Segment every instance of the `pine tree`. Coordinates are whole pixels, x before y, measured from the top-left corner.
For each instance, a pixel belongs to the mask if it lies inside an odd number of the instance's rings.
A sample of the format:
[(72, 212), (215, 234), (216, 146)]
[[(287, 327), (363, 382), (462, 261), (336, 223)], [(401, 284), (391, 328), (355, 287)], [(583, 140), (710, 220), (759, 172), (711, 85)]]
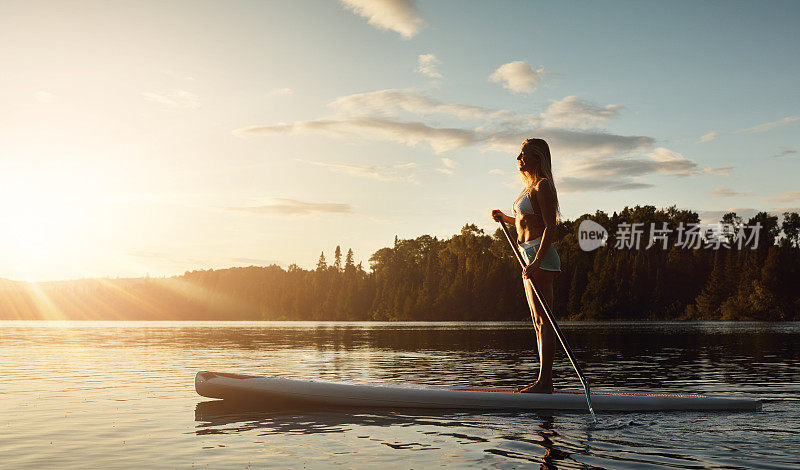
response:
[(350, 248), (347, 253), (345, 261), (345, 272), (347, 273), (351, 273), (355, 271), (354, 259), (354, 255), (352, 249)]
[(341, 249), (339, 245), (337, 245), (335, 249), (335, 255), (334, 261), (333, 268), (335, 272), (341, 272), (342, 270), (342, 256)]
[(324, 251), (321, 254), (319, 259), (317, 265), (316, 271), (319, 272), (325, 271), (327, 268), (327, 263), (325, 258)]

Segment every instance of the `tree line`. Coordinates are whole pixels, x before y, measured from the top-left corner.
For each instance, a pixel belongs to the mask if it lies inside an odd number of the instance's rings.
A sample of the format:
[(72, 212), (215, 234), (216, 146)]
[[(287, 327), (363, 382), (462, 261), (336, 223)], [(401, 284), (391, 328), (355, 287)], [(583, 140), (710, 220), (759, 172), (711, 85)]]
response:
[[(343, 257), (341, 247), (337, 246), (330, 264), (323, 251), (315, 269), (305, 270), (294, 264), (285, 269), (277, 265), (193, 271), (169, 278), (93, 279), (32, 284), (0, 280), (0, 319), (217, 320), (353, 320), (448, 321), (523, 320), (530, 317), (522, 286), (521, 271), (500, 227), (491, 236), (473, 224), (466, 224), (459, 233), (445, 239), (424, 235), (411, 239), (395, 239), (392, 246), (381, 248), (370, 256), (368, 269), (354, 263), (352, 248)], [(554, 308), (557, 318), (573, 320), (800, 320), (800, 215), (784, 212), (781, 223), (778, 216), (762, 211), (746, 221), (731, 211), (720, 220), (729, 231), (715, 235), (724, 238), (713, 247), (688, 248), (680, 244), (681, 228), (701, 222), (697, 212), (645, 205), (621, 210), (610, 215), (602, 211), (559, 222), (556, 246), (562, 261), (562, 273), (556, 277)], [(581, 250), (578, 228), (585, 218), (598, 223), (609, 233), (605, 245), (593, 251)], [(663, 227), (658, 242), (644, 229), (639, 250), (620, 242), (619, 226)], [(737, 229), (760, 226), (758, 245), (740, 247), (735, 244)], [(705, 246), (714, 235), (708, 230), (702, 234)]]

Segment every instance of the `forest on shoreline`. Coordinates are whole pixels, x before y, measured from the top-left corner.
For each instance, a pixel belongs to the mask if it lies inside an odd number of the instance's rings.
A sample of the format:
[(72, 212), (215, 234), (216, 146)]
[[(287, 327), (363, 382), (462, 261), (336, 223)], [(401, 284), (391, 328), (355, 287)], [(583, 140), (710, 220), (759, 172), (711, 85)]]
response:
[[(306, 270), (292, 264), (286, 269), (276, 265), (193, 271), (167, 278), (95, 279), (33, 283), (0, 280), (0, 320), (308, 320), (491, 321), (526, 320), (529, 316), (518, 264), (499, 226), (491, 236), (469, 223), (447, 240), (425, 235), (412, 239), (399, 239), (370, 255), (368, 269), (353, 263), (352, 249), (345, 256), (338, 245), (329, 263), (323, 252), (315, 270)], [(704, 231), (697, 247), (682, 246), (682, 227), (700, 223), (698, 213), (673, 207), (662, 209), (647, 205), (624, 209), (610, 215), (600, 211), (560, 222), (556, 246), (562, 261), (562, 272), (556, 279), (554, 310), (558, 319), (579, 320), (736, 320), (785, 321), (800, 320), (800, 216), (792, 211), (780, 217), (762, 211), (746, 221), (731, 212), (722, 216), (720, 232)], [(608, 230), (606, 245), (592, 251), (581, 250), (577, 227), (587, 218)], [(758, 246), (737, 246), (736, 235), (742, 228), (760, 226)], [(619, 228), (641, 223), (642, 231), (639, 249), (627, 246)], [(651, 232), (650, 226), (663, 228), (663, 232)]]

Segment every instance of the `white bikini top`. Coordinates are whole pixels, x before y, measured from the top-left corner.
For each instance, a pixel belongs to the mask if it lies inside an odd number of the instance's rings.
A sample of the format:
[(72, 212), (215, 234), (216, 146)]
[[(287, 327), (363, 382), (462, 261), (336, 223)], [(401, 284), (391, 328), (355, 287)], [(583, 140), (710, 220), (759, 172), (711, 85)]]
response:
[(530, 228), (541, 227), (546, 226), (541, 209), (537, 200), (535, 206), (527, 194), (525, 194), (516, 201), (513, 207), (515, 218), (518, 213), (524, 215), (533, 215), (535, 216), (532, 221), (528, 223)]
[(524, 214), (536, 214), (530, 199), (528, 195), (526, 194), (519, 198), (513, 207), (513, 210), (515, 214), (519, 213)]

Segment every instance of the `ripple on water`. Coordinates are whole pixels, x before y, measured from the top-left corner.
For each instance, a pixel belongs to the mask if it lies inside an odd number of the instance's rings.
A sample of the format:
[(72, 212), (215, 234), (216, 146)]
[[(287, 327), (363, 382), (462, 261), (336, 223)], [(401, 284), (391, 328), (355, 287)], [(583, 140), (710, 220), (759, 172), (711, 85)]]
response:
[[(558, 468), (799, 468), (797, 451), (800, 391), (799, 356), (800, 325), (792, 324), (682, 324), (678, 323), (568, 324), (563, 326), (595, 389), (663, 390), (757, 396), (766, 403), (760, 413), (621, 413), (600, 415), (596, 426), (585, 413), (434, 413), (410, 410), (327, 410), (296, 408), (244, 408), (197, 396), (193, 389), (194, 372), (205, 369), (347, 381), (485, 386), (526, 384), (535, 377), (537, 360), (529, 324), (307, 323), (150, 323), (34, 324), (5, 322), (0, 327), (0, 360), (6, 366), (0, 393), (5, 408), (0, 425), (0, 453), (8, 467), (84, 468), (88, 462), (99, 467), (155, 467), (338, 466), (353, 468), (442, 466), (509, 468), (533, 465)], [(567, 360), (559, 353), (554, 367), (560, 387), (578, 386)]]

